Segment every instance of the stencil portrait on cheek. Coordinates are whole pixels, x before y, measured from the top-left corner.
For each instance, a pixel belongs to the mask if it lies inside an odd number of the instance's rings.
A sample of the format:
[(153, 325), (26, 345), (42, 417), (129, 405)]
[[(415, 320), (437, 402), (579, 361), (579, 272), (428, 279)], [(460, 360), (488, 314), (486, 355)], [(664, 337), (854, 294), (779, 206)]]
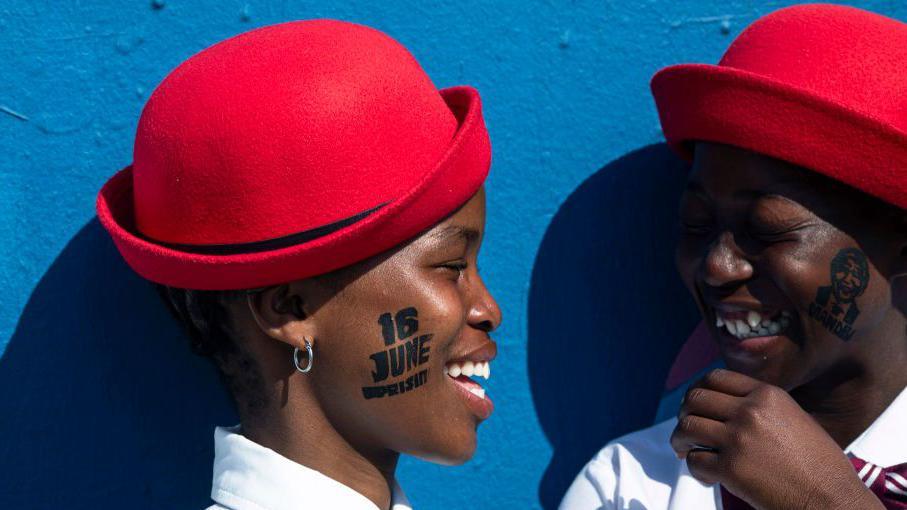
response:
[(654, 510), (907, 509), (907, 316), (907, 124), (902, 99), (907, 91), (907, 23), (846, 6), (813, 4), (783, 8), (756, 20), (735, 39), (718, 64), (680, 64), (661, 69), (650, 83), (668, 145), (691, 164), (678, 212), (679, 234), (675, 250), (675, 266), (704, 320), (702, 327), (724, 366), (688, 380), (674, 418), (610, 442), (584, 467), (563, 499), (561, 510), (634, 507)]
[(494, 408), (479, 381), (449, 376), (449, 366), (481, 366), (485, 377), (498, 350), (491, 335), (501, 322), (501, 311), (483, 281), (476, 264), (485, 229), (485, 181), (490, 168), (491, 148), (478, 91), (468, 85), (437, 89), (407, 49), (381, 31), (344, 21), (310, 20), (266, 26), (232, 37), (197, 53), (168, 75), (150, 96), (138, 124), (133, 161), (104, 184), (97, 198), (97, 214), (126, 262), (155, 287), (188, 336), (195, 351), (211, 359), (232, 395), (241, 424), (216, 428), (211, 510), (288, 510), (301, 508), (410, 509), (395, 473), (401, 453), (442, 464), (463, 464), (475, 454), (479, 426)]
[(817, 320), (827, 329), (843, 340), (849, 340), (853, 335), (854, 322), (860, 314), (857, 299), (865, 290), (869, 283), (869, 271), (866, 256), (859, 249), (849, 248), (840, 251), (831, 262), (831, 284), (818, 289), (815, 301), (810, 307), (810, 316)]

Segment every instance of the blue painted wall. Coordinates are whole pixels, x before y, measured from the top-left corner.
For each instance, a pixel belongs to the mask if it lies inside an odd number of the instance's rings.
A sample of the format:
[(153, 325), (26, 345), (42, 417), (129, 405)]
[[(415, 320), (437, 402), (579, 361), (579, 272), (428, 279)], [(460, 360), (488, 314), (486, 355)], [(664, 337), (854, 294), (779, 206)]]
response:
[[(670, 360), (697, 318), (671, 267), (671, 223), (684, 168), (661, 146), (658, 122), (648, 91), (648, 79), (658, 67), (682, 61), (715, 62), (735, 34), (756, 17), (790, 2), (762, 1), (499, 1), (152, 0), (2, 1), (0, 7), (0, 286), (0, 508), (201, 508), (208, 498), (212, 425), (235, 420), (212, 368), (191, 354), (149, 287), (128, 271), (93, 217), (95, 192), (112, 173), (129, 162), (135, 125), (147, 95), (176, 64), (209, 44), (254, 27), (290, 19), (332, 17), (364, 23), (385, 31), (409, 47), (440, 87), (469, 82), (482, 92), (496, 156), (488, 188), (488, 235), (480, 264), (507, 317), (498, 335), (502, 352), (489, 385), (499, 410), (482, 429), (476, 460), (459, 468), (440, 468), (406, 458), (398, 474), (418, 508), (552, 508), (580, 466), (603, 442), (652, 421)], [(907, 3), (877, 0), (855, 4), (907, 20)]]

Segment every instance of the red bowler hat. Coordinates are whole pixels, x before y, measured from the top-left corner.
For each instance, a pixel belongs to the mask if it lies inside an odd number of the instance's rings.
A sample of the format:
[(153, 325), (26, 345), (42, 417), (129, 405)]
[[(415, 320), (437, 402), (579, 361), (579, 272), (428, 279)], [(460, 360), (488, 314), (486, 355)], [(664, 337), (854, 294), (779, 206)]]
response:
[(730, 144), (781, 159), (814, 170), (902, 208), (907, 208), (907, 24), (851, 7), (822, 4), (808, 4), (781, 9), (754, 22), (732, 43), (718, 65), (688, 64), (668, 67), (655, 74), (651, 85), (667, 142), (687, 159), (691, 159), (691, 142), (699, 140)]
[(490, 146), (477, 91), (467, 86), (438, 91), (407, 49), (383, 33), (364, 26), (332, 20), (285, 22), (232, 37), (195, 55), (172, 71), (150, 96), (138, 124), (132, 164), (111, 177), (97, 197), (97, 214), (128, 264), (144, 278), (170, 286), (206, 290), (254, 288), (305, 278), (347, 266), (405, 242), (455, 211), (480, 189), (490, 166)]

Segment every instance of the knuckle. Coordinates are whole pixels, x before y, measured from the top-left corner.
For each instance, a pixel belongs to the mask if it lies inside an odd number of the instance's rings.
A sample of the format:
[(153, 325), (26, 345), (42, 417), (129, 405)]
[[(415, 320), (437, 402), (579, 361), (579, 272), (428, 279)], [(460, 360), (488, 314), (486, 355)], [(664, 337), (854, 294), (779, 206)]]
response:
[(753, 392), (757, 402), (765, 408), (783, 406), (785, 402), (791, 400), (789, 394), (781, 388), (770, 385), (762, 385)]
[(744, 427), (752, 427), (759, 424), (763, 418), (760, 406), (751, 404), (749, 405), (745, 405), (740, 408), (738, 418)]
[(707, 385), (712, 386), (720, 384), (724, 379), (726, 375), (726, 370), (719, 368), (718, 369), (714, 369), (707, 373), (703, 378), (703, 380)]
[(769, 385), (760, 385), (750, 394), (758, 400), (765, 402), (770, 401), (778, 397), (776, 390), (778, 389), (776, 387)]
[(683, 432), (690, 432), (696, 430), (696, 419), (690, 415), (686, 415), (679, 419), (678, 429)]
[(686, 391), (684, 398), (684, 403), (688, 405), (698, 403), (703, 397), (705, 392), (702, 388), (696, 387), (692, 387)]

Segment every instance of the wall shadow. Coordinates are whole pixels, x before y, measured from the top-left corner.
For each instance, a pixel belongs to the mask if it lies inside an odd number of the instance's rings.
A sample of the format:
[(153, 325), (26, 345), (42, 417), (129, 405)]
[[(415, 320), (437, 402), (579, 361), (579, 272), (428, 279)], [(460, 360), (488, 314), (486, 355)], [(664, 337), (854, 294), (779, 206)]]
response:
[(533, 268), (529, 300), (528, 370), (536, 413), (554, 452), (538, 488), (542, 507), (554, 509), (583, 465), (609, 440), (652, 424), (673, 359), (699, 320), (698, 312), (674, 269), (673, 258), (677, 204), (687, 176), (686, 166), (663, 143), (636, 150), (606, 165), (580, 185), (563, 203), (546, 231)]
[(85, 225), (66, 246), (32, 292), (0, 363), (0, 457), (4, 466), (0, 479), (0, 508), (56, 509), (141, 508), (203, 508), (210, 503), (211, 464), (213, 457), (213, 426), (238, 422), (227, 394), (210, 362), (191, 354), (188, 343), (150, 285), (131, 272), (120, 257), (96, 218)]

